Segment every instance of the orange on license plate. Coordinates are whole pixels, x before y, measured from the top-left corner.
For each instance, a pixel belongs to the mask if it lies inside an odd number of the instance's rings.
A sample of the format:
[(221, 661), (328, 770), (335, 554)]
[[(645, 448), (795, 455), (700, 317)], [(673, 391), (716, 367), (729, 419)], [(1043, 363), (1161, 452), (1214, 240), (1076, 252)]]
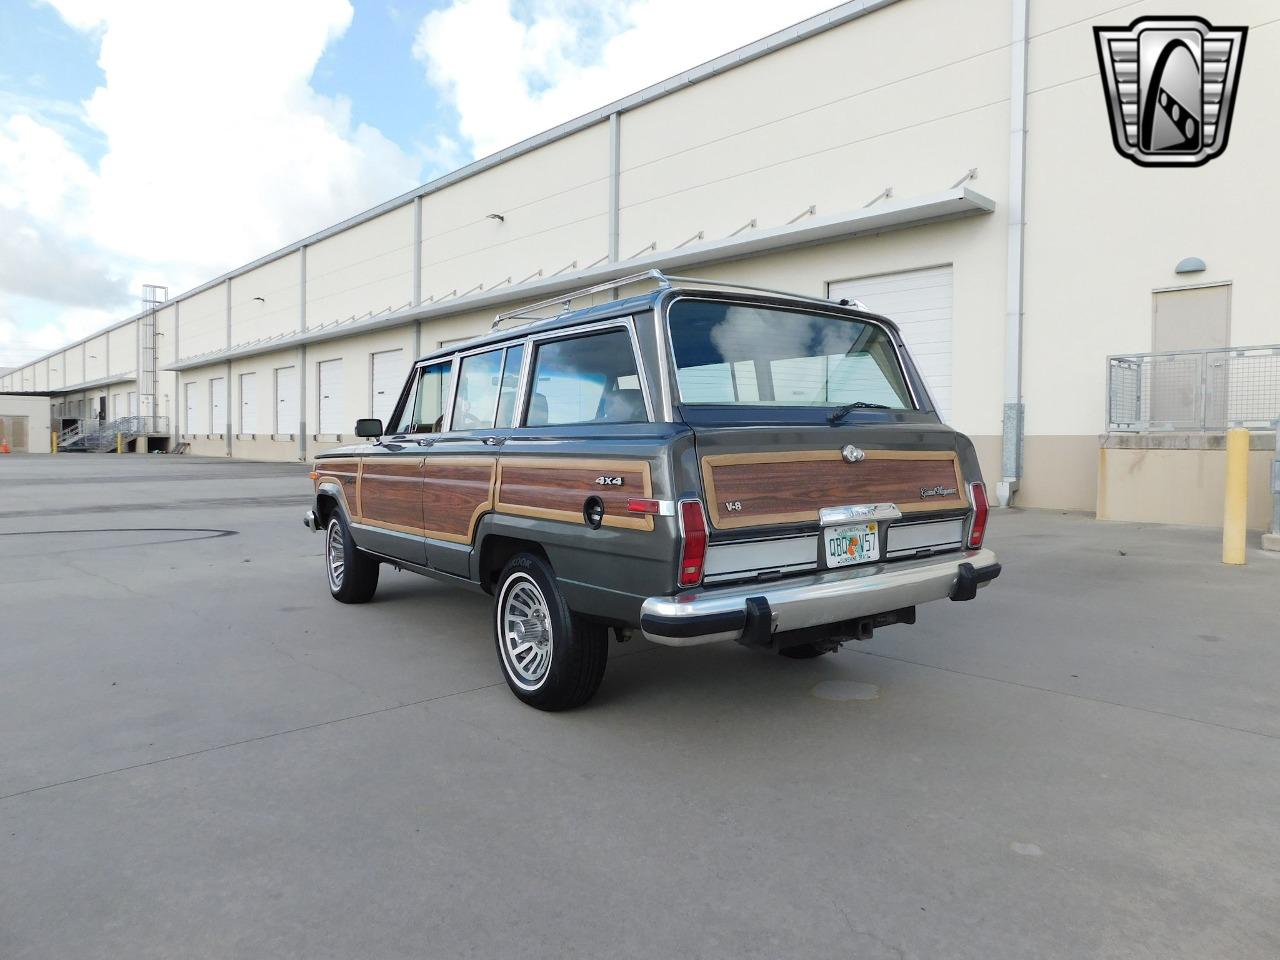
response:
[(878, 523), (874, 521), (863, 524), (855, 524), (823, 528), (823, 547), (826, 567), (840, 567), (873, 561), (879, 559)]

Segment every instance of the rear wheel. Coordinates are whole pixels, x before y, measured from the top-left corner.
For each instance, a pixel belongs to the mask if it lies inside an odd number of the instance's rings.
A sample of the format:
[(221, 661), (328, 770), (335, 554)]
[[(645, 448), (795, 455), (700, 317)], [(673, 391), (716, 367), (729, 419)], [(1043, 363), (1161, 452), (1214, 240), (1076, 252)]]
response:
[(339, 513), (335, 511), (327, 526), (325, 536), (325, 556), (327, 577), (331, 595), (340, 602), (353, 604), (368, 602), (377, 589), (380, 561), (357, 549), (349, 529)]
[(522, 552), (511, 559), (504, 568), (497, 583), (495, 610), (495, 643), (503, 674), (512, 692), (523, 702), (540, 710), (557, 711), (579, 706), (593, 697), (602, 680), (608, 656), (608, 628), (585, 620), (571, 612), (557, 586), (551, 566), (539, 556)]

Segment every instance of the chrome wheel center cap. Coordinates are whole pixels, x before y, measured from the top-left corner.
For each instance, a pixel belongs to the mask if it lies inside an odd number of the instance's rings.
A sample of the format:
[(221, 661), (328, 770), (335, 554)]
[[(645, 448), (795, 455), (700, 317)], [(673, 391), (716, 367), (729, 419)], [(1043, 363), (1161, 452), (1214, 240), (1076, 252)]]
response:
[(513, 621), (512, 627), (518, 644), (532, 643), (539, 647), (546, 646), (546, 632), (544, 626), (540, 620), (535, 618), (524, 618)]

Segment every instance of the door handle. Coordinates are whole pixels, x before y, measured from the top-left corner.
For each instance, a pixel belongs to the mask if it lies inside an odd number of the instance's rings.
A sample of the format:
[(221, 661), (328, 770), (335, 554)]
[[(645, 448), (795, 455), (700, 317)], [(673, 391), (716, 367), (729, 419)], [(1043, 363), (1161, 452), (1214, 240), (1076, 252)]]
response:
[(415, 442), (420, 446), (432, 446), (435, 442), (435, 438), (421, 438)]
[(486, 445), (493, 446), (499, 446), (505, 443), (510, 438), (504, 437), (485, 437), (482, 442)]

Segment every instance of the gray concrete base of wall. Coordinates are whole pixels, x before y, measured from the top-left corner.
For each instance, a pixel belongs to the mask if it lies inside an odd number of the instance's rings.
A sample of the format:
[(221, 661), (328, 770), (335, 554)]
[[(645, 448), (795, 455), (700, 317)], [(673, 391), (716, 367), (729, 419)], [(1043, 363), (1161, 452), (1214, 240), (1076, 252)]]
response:
[(1263, 550), (1280, 553), (1280, 534), (1264, 533), (1261, 538), (1261, 546)]

